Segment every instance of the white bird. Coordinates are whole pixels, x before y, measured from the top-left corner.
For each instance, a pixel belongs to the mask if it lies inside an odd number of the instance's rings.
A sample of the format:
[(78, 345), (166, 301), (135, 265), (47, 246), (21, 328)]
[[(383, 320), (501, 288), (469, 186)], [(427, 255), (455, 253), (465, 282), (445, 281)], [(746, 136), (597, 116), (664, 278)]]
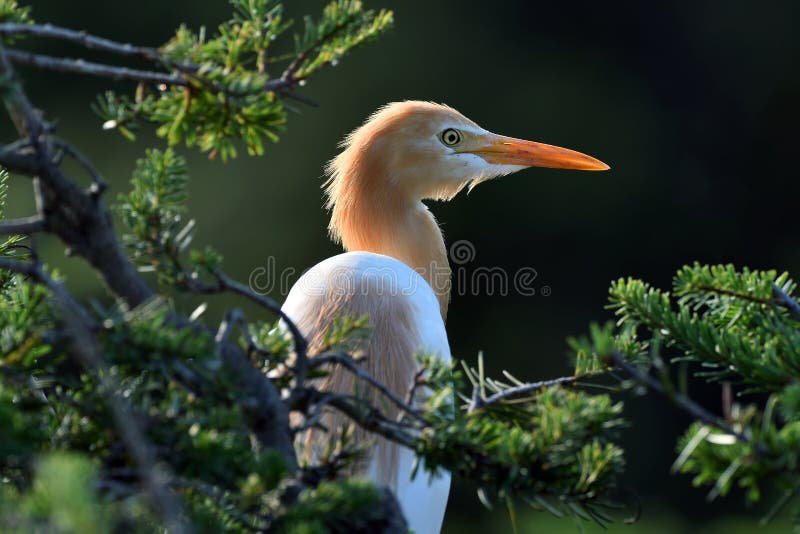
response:
[[(532, 166), (585, 170), (606, 170), (610, 167), (589, 156), (559, 147), (497, 135), (487, 131), (452, 108), (428, 102), (408, 101), (384, 105), (341, 143), (343, 150), (327, 167), (329, 178), (325, 185), (327, 208), (331, 210), (330, 235), (348, 251), (324, 260), (305, 273), (292, 288), (282, 309), (308, 339), (310, 355), (323, 344), (324, 334), (336, 317), (368, 315), (372, 334), (361, 349), (366, 356), (364, 369), (404, 399), (417, 370), (416, 353), (434, 354), (449, 361), (450, 351), (444, 324), (450, 295), (450, 271), (442, 232), (423, 199), (449, 200), (464, 188)], [(449, 472), (430, 478), (422, 474), (411, 480), (410, 476), (415, 453), (379, 438), (363, 474), (379, 485), (392, 488), (411, 529), (419, 534), (436, 533), (441, 529), (450, 487)], [(354, 392), (354, 377), (346, 371), (333, 368), (322, 384), (322, 389), (346, 393)], [(328, 440), (317, 432), (306, 437), (306, 453), (314, 457)], [(347, 422), (342, 415), (328, 414), (323, 422), (326, 428), (338, 429)], [(362, 430), (354, 439), (369, 439)]]

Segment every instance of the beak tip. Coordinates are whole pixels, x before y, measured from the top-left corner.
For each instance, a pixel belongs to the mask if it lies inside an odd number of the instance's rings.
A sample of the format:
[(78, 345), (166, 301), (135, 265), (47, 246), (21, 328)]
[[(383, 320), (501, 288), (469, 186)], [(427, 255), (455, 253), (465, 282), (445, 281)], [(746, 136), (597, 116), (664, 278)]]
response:
[(590, 165), (587, 170), (603, 172), (601, 171), (607, 171), (611, 169), (609, 165), (597, 159), (590, 157)]

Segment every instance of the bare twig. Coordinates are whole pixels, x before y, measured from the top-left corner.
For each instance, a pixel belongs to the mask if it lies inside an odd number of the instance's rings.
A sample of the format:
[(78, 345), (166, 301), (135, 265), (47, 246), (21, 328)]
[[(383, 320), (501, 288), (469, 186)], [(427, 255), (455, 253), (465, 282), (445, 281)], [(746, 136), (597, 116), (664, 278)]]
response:
[(81, 45), (88, 49), (114, 53), (122, 56), (139, 57), (153, 61), (158, 60), (159, 56), (158, 50), (154, 48), (137, 46), (127, 43), (121, 43), (89, 34), (83, 31), (77, 31), (46, 24), (42, 25), (32, 24), (21, 24), (5, 23), (0, 25), (0, 35), (33, 35), (42, 37), (55, 38)]
[(472, 413), (479, 409), (483, 407), (483, 398), (481, 394), (481, 389), (480, 385), (476, 383), (477, 384), (473, 384), (472, 395), (471, 393), (470, 401), (467, 408), (468, 413)]
[(731, 422), (732, 420), (733, 393), (731, 383), (729, 382), (724, 382), (722, 385), (722, 403), (723, 417), (726, 422)]
[(238, 309), (227, 310), (225, 316), (218, 329), (215, 339), (216, 343), (228, 343), (230, 339), (230, 335), (234, 327), (238, 325), (240, 329), (241, 334), (246, 341), (248, 353), (254, 351), (258, 352), (259, 350), (250, 333), (249, 329), (249, 325), (246, 317), (242, 311)]
[(45, 231), (47, 227), (45, 219), (40, 214), (28, 217), (0, 222), (0, 235), (32, 234), (38, 232)]
[(302, 78), (296, 77), (297, 72), (309, 56), (323, 43), (345, 29), (348, 26), (345, 24), (339, 24), (326, 33), (322, 35), (305, 50), (296, 56), (294, 60), (288, 65), (281, 76), (281, 79), (291, 84), (297, 83)]
[(304, 415), (302, 424), (292, 426), (291, 428), (292, 434), (296, 436), (308, 430), (313, 429), (319, 430), (326, 433), (330, 433), (330, 429), (320, 422), (324, 412), (324, 405), (320, 404), (316, 404), (307, 411)]
[(800, 304), (780, 288), (777, 284), (773, 283), (772, 286), (773, 294), (778, 303), (788, 309), (792, 314), (796, 320), (800, 320)]
[(319, 397), (316, 402), (322, 399), (329, 405), (344, 413), (350, 419), (366, 430), (386, 438), (395, 443), (414, 449), (415, 437), (408, 425), (387, 419), (379, 410), (370, 404), (351, 396), (328, 392), (315, 392)]
[[(278, 316), (289, 331), (294, 343), (296, 357), (294, 362), (293, 369), (296, 384), (290, 396), (285, 402), (278, 395), (278, 400), (287, 408), (293, 406), (296, 398), (301, 395), (308, 369), (307, 341), (294, 322), (280, 307), (276, 302), (265, 296), (257, 294), (247, 286), (232, 279), (220, 271), (215, 273), (217, 284), (206, 284), (194, 279), (187, 280), (187, 287), (192, 291), (204, 294), (211, 294), (225, 292), (230, 292), (248, 299)], [(293, 449), (291, 438), (292, 431), (289, 427), (288, 415), (286, 415), (286, 428), (288, 429), (286, 446)], [(247, 366), (253, 369), (248, 361)], [(285, 415), (278, 416), (283, 420)], [(241, 362), (236, 365), (242, 366)], [(266, 395), (266, 391), (261, 393)]]
[(272, 89), (282, 96), (296, 101), (306, 105), (310, 107), (318, 107), (321, 105), (318, 101), (289, 90), (283, 90), (275, 84), (274, 89)]
[(729, 296), (755, 303), (770, 305), (775, 305), (776, 301), (766, 298), (764, 298), (748, 293), (736, 291), (724, 288), (707, 285), (696, 285), (696, 290), (718, 295)]
[(757, 443), (744, 434), (733, 429), (726, 421), (710, 412), (690, 399), (680, 394), (666, 390), (663, 384), (651, 376), (642, 372), (634, 365), (628, 362), (618, 351), (609, 357), (609, 362), (623, 371), (636, 381), (644, 385), (667, 398), (694, 418), (703, 423), (715, 427), (743, 443), (752, 445), (756, 451), (767, 455), (768, 451), (762, 443)]
[(6, 53), (10, 61), (17, 64), (29, 65), (42, 69), (101, 77), (117, 80), (125, 80), (142, 81), (150, 83), (185, 87), (191, 85), (184, 77), (172, 74), (116, 66), (87, 61), (82, 59), (62, 58), (13, 49), (6, 49)]
[(256, 293), (247, 286), (229, 277), (221, 272), (215, 272), (217, 284), (208, 284), (195, 280), (187, 280), (187, 288), (191, 291), (201, 294), (211, 294), (228, 292), (240, 295), (276, 315), (284, 322), (292, 337), (298, 357), (306, 357), (307, 341), (296, 325), (281, 308), (279, 304), (270, 298)]
[(81, 166), (85, 169), (92, 179), (94, 189), (91, 191), (95, 194), (99, 194), (106, 190), (108, 186), (107, 182), (103, 179), (100, 173), (94, 166), (91, 161), (73, 146), (59, 139), (54, 139), (54, 145), (75, 160)]
[[(42, 25), (0, 24), (0, 35), (27, 34), (58, 39), (81, 45), (90, 50), (97, 50), (112, 53), (126, 57), (136, 57), (174, 69), (179, 72), (190, 76), (208, 86), (214, 93), (227, 92), (225, 88), (211, 81), (197, 76), (201, 66), (187, 62), (177, 62), (167, 57), (157, 48), (133, 45), (129, 43), (122, 43), (89, 34), (83, 31), (77, 31), (48, 24)], [(285, 84), (274, 81), (268, 90), (278, 89)]]
[(244, 297), (256, 303), (279, 316), (284, 322), (292, 335), (295, 346), (295, 351), (301, 354), (305, 355), (307, 348), (307, 342), (297, 326), (283, 311), (278, 303), (262, 295), (257, 294), (248, 287), (220, 272), (221, 273), (217, 273), (217, 278), (223, 289)]
[(426, 370), (424, 367), (420, 367), (415, 373), (412, 383), (407, 393), (405, 403), (408, 405), (413, 406), (414, 400), (417, 391), (420, 386), (424, 385), (425, 382), (424, 377)]
[(411, 405), (406, 403), (390, 389), (384, 384), (369, 374), (348, 354), (328, 354), (319, 356), (309, 359), (309, 367), (313, 369), (319, 367), (332, 364), (339, 365), (345, 368), (359, 379), (367, 383), (377, 390), (403, 412), (408, 414), (418, 421), (424, 424), (426, 423), (425, 419)]
[(481, 407), (485, 407), (497, 403), (504, 401), (512, 397), (532, 393), (541, 389), (558, 385), (573, 384), (587, 377), (587, 374), (580, 375), (561, 377), (532, 383), (528, 383), (518, 386), (505, 389), (490, 396), (482, 401)]

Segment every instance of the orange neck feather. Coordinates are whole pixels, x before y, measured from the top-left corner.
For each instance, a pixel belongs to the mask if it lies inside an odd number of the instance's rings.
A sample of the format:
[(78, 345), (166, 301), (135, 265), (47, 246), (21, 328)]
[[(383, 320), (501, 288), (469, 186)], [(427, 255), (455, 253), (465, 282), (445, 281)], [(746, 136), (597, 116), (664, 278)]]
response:
[(326, 186), (328, 208), (332, 210), (329, 228), (332, 239), (341, 242), (346, 251), (367, 251), (386, 255), (398, 259), (416, 271), (430, 284), (439, 301), (441, 314), (445, 319), (450, 296), (451, 274), (442, 233), (435, 219), (424, 204), (385, 176), (385, 171), (378, 158), (370, 157), (369, 150), (354, 146), (357, 139), (352, 139), (349, 148), (332, 161), (329, 170), (331, 177)]

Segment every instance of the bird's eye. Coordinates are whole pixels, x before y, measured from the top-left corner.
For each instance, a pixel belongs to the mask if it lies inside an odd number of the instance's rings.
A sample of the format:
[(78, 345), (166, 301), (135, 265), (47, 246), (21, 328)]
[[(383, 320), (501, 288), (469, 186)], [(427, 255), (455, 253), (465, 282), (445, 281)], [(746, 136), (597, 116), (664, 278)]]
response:
[(440, 136), (441, 141), (447, 146), (451, 147), (457, 145), (462, 141), (462, 137), (461, 133), (457, 130), (450, 128), (448, 128), (441, 133)]

